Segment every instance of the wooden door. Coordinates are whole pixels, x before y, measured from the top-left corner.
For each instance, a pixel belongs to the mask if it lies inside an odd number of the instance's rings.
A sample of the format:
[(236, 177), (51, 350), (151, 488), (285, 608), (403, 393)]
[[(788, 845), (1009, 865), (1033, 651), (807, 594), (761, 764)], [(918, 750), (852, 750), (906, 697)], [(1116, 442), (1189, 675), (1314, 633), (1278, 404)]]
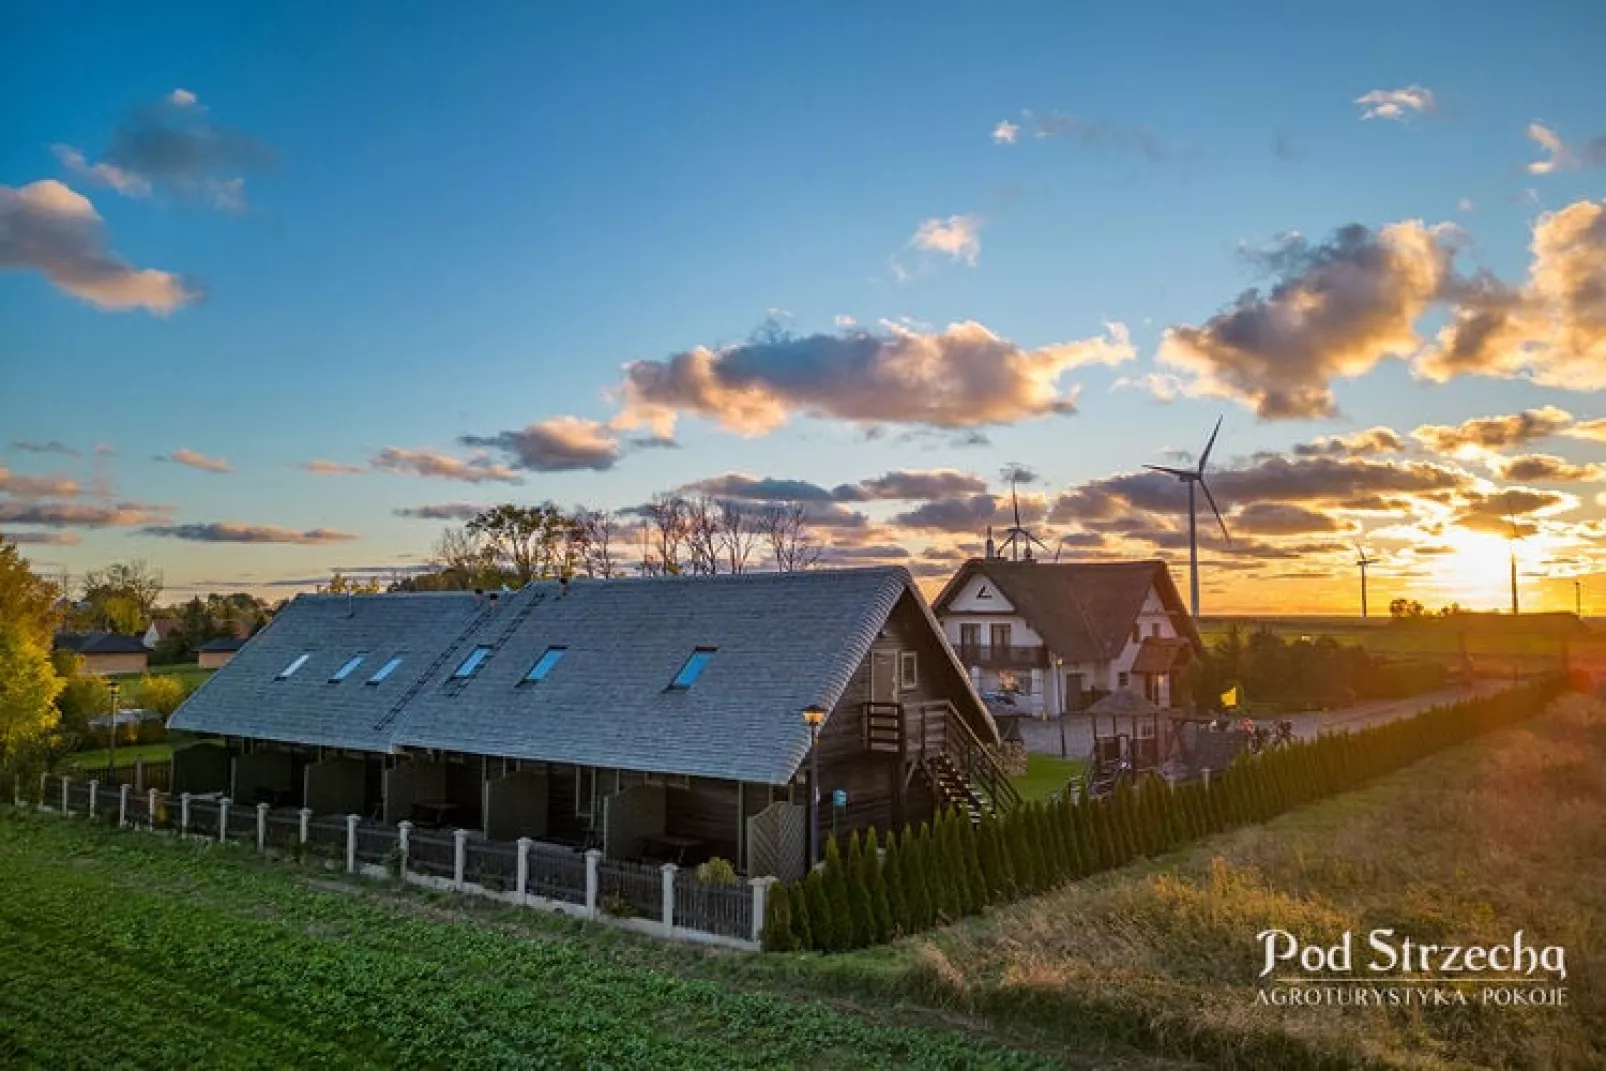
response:
[(895, 650), (874, 650), (871, 654), (870, 668), (871, 672), (870, 693), (870, 701), (880, 703), (898, 703), (898, 660), (899, 652)]

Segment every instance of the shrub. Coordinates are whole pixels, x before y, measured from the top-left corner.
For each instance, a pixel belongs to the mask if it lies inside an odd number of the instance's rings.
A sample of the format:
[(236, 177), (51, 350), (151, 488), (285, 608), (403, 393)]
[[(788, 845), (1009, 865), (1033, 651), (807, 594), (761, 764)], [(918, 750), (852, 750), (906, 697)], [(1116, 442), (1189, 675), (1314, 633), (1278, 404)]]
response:
[(889, 831), (885, 859), (881, 869), (882, 877), (885, 887), (889, 921), (889, 937), (914, 931), (909, 906), (903, 854), (899, 838)]
[(855, 932), (854, 915), (850, 904), (846, 868), (836, 839), (832, 838), (827, 843), (822, 878), (827, 901), (827, 909), (831, 918), (831, 932), (832, 942), (828, 949), (839, 951), (854, 947)]
[(140, 707), (164, 716), (172, 714), (187, 698), (188, 690), (180, 677), (169, 675), (144, 675), (138, 684), (135, 700)]
[(876, 830), (872, 828), (869, 832), (864, 849), (864, 874), (870, 891), (873, 925), (872, 944), (886, 942), (893, 934), (893, 923), (887, 883)]
[(611, 894), (603, 898), (601, 908), (604, 914), (617, 918), (632, 918), (638, 915), (636, 908), (627, 898), (618, 894)]
[(785, 883), (776, 883), (769, 889), (762, 938), (762, 948), (768, 952), (786, 952), (794, 949), (789, 888)]
[(865, 867), (864, 847), (856, 830), (851, 837), (844, 871), (851, 932), (850, 947), (859, 948), (867, 946), (875, 940), (875, 918), (868, 873)]
[(732, 886), (740, 883), (737, 871), (731, 862), (719, 857), (713, 857), (697, 866), (694, 873), (697, 880), (705, 885)]

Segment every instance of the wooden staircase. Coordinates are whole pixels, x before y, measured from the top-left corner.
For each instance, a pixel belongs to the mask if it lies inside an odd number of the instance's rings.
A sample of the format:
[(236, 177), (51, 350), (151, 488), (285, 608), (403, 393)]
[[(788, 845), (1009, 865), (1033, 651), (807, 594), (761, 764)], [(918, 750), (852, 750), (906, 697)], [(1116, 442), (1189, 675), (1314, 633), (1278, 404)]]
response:
[(952, 808), (979, 822), (984, 816), (1001, 814), (1019, 803), (1021, 798), (990, 751), (948, 701), (909, 704), (878, 702), (864, 703), (865, 749), (898, 754), (905, 784), (918, 772), (931, 786), (940, 808)]

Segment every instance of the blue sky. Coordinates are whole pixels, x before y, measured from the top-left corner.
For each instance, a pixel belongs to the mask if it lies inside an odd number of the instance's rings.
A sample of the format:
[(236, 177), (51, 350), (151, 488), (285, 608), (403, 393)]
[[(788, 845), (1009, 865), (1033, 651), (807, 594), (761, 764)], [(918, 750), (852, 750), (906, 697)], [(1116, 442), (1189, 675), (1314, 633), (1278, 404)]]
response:
[[(1006, 461), (1036, 468), (1046, 531), (1087, 531), (1061, 498), (1198, 443), (1225, 412), (1219, 463), (1254, 467), (1255, 454), (1384, 425), (1407, 445), (1360, 461), (1383, 466), (1437, 461), (1412, 429), (1557, 406), (1585, 426), (1442, 461), (1467, 474), (1462, 503), (1516, 485), (1572, 499), (1536, 502), (1531, 557), (1536, 597), (1562, 599), (1559, 576), (1595, 570), (1598, 472), (1557, 480), (1502, 480), (1500, 458), (1543, 453), (1583, 469), (1606, 458), (1586, 422), (1606, 414), (1575, 365), (1595, 358), (1596, 336), (1563, 333), (1568, 353), (1495, 372), (1498, 356), (1437, 384), (1404, 359), (1370, 357), (1361, 375), (1316, 377), (1335, 399), (1327, 413), (1269, 414), (1243, 376), (1155, 361), (1167, 328), (1206, 326), (1248, 287), (1306, 278), (1319, 254), (1272, 273), (1242, 255), (1295, 231), (1317, 250), (1337, 228), (1423, 221), (1467, 280), (1481, 269), (1521, 289), (1540, 221), (1606, 195), (1606, 81), (1598, 64), (1606, 11), (1595, 3), (1356, 5), (1294, 15), (1285, 4), (1121, 5), (1093, 14), (1060, 5), (621, 6), (570, 13), (524, 4), (348, 4), (331, 11), (279, 4), (241, 13), (212, 5), (16, 7), (0, 55), (0, 87), (13, 102), (0, 146), (0, 188), (55, 181), (94, 205), (108, 249), (133, 269), (166, 272), (187, 298), (170, 309), (114, 308), (52, 280), (36, 248), (0, 255), (0, 439), (68, 445), (83, 457), (9, 449), (0, 531), (41, 540), (28, 553), (74, 571), (136, 555), (162, 566), (173, 589), (217, 581), (252, 585), (422, 557), (441, 526), (392, 514), (425, 503), (559, 500), (614, 508), (727, 472), (840, 485), (900, 470), (961, 469), (993, 484)], [(743, 343), (770, 314), (795, 335), (900, 329), (927, 339), (968, 320), (1025, 351), (1099, 337), (1113, 321), (1130, 333), (1130, 360), (1068, 368), (1054, 387), (1080, 387), (1076, 415), (888, 420), (873, 439), (824, 384), (779, 394), (783, 423), (741, 434), (676, 393), (673, 449), (631, 448), (621, 366)], [(1455, 524), (1422, 508), (1349, 512), (1314, 489), (1306, 507), (1344, 520), (1325, 532), (1266, 531), (1209, 580), (1220, 609), (1342, 603), (1329, 573), (1355, 530), (1394, 544), (1398, 590), (1493, 604), (1500, 595), (1413, 554)], [(536, 471), (493, 447), (483, 463), (509, 465), (521, 484), (400, 475), (368, 467), (386, 447), (473, 459), (461, 436), (489, 437), (569, 415), (617, 447), (618, 460), (602, 470)], [(256, 151), (207, 169), (146, 174), (148, 193), (119, 192), (94, 165), (142, 158), (118, 154), (115, 133), (164, 108), (158, 126), (247, 139)], [(45, 497), (16, 476), (74, 479), (76, 500), (163, 506), (152, 522), (81, 525), (5, 523)], [(872, 531), (840, 534), (843, 542), (900, 543), (930, 576), (977, 535), (894, 523), (920, 501), (865, 505)], [(341, 541), (223, 543), (149, 531), (223, 523), (354, 534)], [(1176, 552), (1108, 516), (1101, 554)], [(1422, 346), (1467, 299), (1439, 293), (1411, 321)], [(1364, 93), (1426, 91), (1394, 117), (1362, 118)], [(156, 459), (184, 448), (229, 463), (225, 474)], [(1180, 375), (1174, 401), (1115, 382)], [(1529, 125), (1538, 122), (1567, 146), (1551, 171)], [(294, 467), (317, 457), (368, 469), (322, 477)], [(911, 239), (930, 220), (949, 243), (922, 250)], [(1476, 559), (1505, 549), (1449, 540)], [(1162, 537), (1177, 520), (1153, 508)], [(978, 430), (990, 446), (955, 445)]]

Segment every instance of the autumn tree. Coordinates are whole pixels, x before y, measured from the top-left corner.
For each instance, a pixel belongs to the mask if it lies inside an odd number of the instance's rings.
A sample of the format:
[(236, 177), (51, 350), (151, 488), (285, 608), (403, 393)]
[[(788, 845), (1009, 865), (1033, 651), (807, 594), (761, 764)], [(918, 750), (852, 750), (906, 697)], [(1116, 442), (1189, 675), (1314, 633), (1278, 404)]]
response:
[(163, 575), (143, 561), (138, 559), (114, 564), (86, 573), (80, 585), (79, 604), (74, 610), (72, 624), (76, 627), (132, 634), (143, 631), (148, 625), (163, 588)]
[(51, 661), (52, 641), (58, 618), (55, 606), (60, 593), (56, 587), (35, 574), (14, 545), (0, 538), (0, 767), (14, 767), (49, 737), (59, 718), (54, 702), (63, 685)]
[(6, 541), (0, 535), (0, 618), (17, 625), (26, 639), (48, 652), (52, 646), (54, 634), (60, 624), (61, 616), (57, 604), (64, 593), (53, 584), (36, 575), (15, 544)]

